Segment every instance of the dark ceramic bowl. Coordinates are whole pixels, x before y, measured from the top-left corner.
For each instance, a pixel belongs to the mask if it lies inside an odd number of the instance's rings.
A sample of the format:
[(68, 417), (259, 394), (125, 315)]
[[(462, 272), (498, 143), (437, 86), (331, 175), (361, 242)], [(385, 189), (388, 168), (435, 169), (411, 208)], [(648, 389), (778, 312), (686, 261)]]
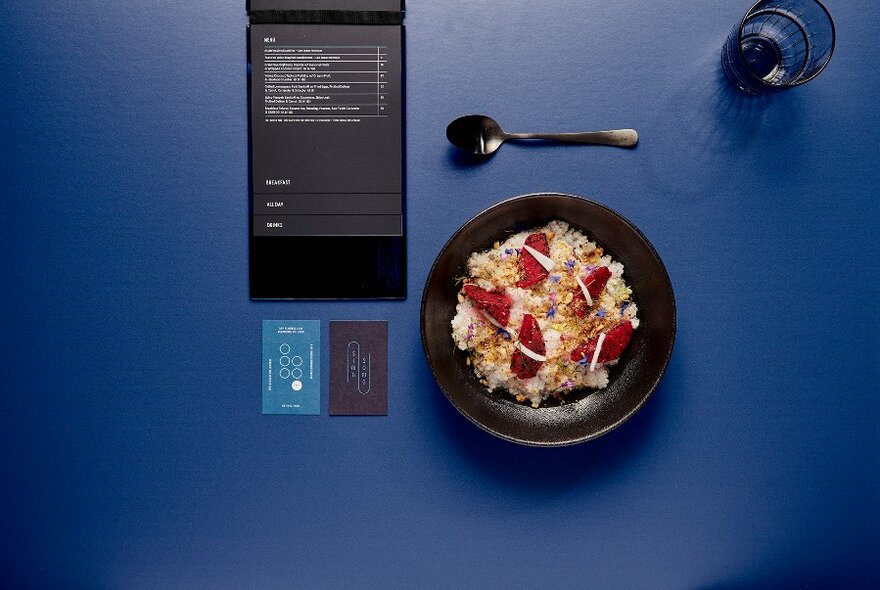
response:
[[(538, 446), (561, 446), (587, 441), (606, 433), (622, 423), (642, 406), (660, 381), (672, 353), (676, 323), (674, 296), (667, 272), (655, 249), (636, 227), (611, 209), (590, 200), (563, 194), (531, 194), (506, 200), (487, 209), (468, 222), (451, 237), (439, 254), (431, 270), (424, 289), (421, 308), (421, 335), (427, 361), (441, 389), (452, 404), (469, 420), (494, 435), (516, 443)], [(517, 232), (541, 226), (555, 219), (563, 220), (584, 233), (624, 266), (624, 275), (633, 292), (633, 298), (639, 307), (640, 324), (617, 366), (610, 368), (609, 383), (606, 389), (575, 391), (568, 395), (566, 404), (535, 409), (515, 402), (505, 391), (486, 392), (466, 362), (466, 354), (453, 346), (450, 323), (455, 313), (458, 289), (455, 278), (466, 274), (466, 261), (472, 252), (483, 250)]]

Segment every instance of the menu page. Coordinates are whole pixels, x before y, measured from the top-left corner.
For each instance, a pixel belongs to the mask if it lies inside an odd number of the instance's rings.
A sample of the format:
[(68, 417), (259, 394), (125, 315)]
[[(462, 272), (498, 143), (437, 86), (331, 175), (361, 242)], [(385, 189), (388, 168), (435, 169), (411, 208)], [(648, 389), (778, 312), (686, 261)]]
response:
[(402, 198), (399, 28), (394, 26), (322, 25), (259, 25), (251, 28), (253, 197), (254, 235), (391, 235), (402, 236)]
[[(404, 214), (402, 152), (402, 27), (389, 25), (260, 24), (250, 26), (251, 194), (251, 293), (253, 298), (362, 298), (403, 296), (403, 258)], [(339, 277), (327, 277), (322, 284), (334, 283), (325, 290), (276, 275), (288, 272), (284, 264), (294, 250), (308, 253), (315, 272), (340, 255), (352, 260), (348, 287)]]

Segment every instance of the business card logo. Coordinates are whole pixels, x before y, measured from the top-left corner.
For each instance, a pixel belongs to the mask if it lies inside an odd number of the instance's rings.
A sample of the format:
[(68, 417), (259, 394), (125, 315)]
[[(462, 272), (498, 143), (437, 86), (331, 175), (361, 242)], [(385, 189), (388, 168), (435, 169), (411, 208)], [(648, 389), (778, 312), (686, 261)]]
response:
[(349, 341), (347, 348), (346, 382), (349, 384), (356, 384), (357, 391), (362, 395), (366, 395), (370, 392), (371, 386), (371, 354), (362, 355), (361, 346), (358, 341)]

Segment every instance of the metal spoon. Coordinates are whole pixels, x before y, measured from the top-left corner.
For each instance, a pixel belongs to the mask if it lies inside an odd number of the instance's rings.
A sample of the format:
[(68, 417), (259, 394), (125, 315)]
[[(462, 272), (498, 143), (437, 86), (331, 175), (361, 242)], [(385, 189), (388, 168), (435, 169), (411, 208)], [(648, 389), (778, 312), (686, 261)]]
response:
[(624, 147), (634, 147), (638, 141), (638, 133), (632, 129), (574, 133), (505, 133), (495, 120), (485, 115), (466, 115), (453, 120), (447, 127), (446, 134), (449, 141), (457, 147), (467, 152), (478, 155), (488, 155), (494, 153), (505, 140), (512, 139), (536, 139), (555, 140), (578, 143)]

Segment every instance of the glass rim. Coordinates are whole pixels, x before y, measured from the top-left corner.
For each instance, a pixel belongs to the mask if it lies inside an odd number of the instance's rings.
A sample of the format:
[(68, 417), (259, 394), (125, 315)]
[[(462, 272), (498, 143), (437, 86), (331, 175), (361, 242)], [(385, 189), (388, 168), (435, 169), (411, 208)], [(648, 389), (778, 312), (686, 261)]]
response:
[[(819, 0), (807, 0), (815, 3), (823, 10), (831, 26), (831, 47), (824, 61), (818, 69), (808, 77), (801, 78), (794, 82), (782, 85), (770, 84), (767, 81), (753, 73), (749, 68), (745, 68), (748, 72), (749, 76), (764, 86), (771, 88), (777, 88), (792, 87), (800, 85), (810, 81), (820, 74), (825, 68), (830, 61), (835, 49), (836, 43), (836, 27), (830, 12), (824, 4)], [(757, 0), (746, 12), (740, 22), (738, 29), (738, 49), (741, 60), (745, 63), (745, 55), (742, 48), (742, 38), (747, 19), (752, 15), (756, 8), (768, 0)]]

